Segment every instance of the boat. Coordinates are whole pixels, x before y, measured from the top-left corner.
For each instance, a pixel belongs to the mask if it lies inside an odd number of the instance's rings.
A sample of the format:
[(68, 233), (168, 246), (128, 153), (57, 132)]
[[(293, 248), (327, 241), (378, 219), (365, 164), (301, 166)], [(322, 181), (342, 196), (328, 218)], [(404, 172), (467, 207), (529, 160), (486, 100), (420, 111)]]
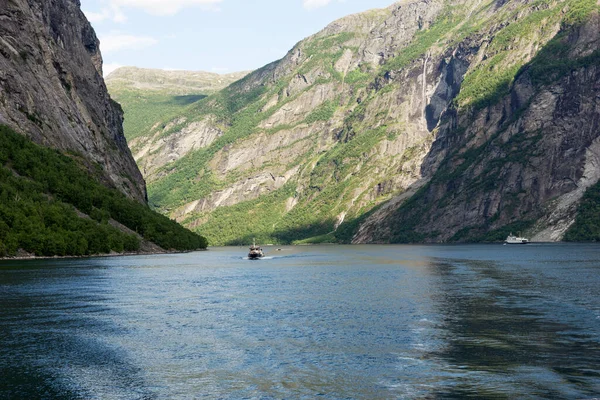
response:
[(525, 244), (529, 243), (529, 240), (528, 239), (523, 237), (515, 236), (511, 232), (508, 236), (505, 241), (506, 244)]
[(261, 248), (255, 244), (255, 240), (253, 240), (253, 245), (250, 246), (250, 250), (248, 254), (248, 258), (252, 260), (260, 259), (260, 258), (264, 257), (264, 254), (262, 248)]

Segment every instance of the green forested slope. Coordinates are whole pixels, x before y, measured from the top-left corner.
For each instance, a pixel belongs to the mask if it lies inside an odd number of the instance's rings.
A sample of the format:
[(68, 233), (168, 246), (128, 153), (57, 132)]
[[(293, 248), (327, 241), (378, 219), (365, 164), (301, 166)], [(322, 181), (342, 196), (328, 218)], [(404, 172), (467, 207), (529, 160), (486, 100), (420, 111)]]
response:
[(579, 206), (577, 217), (574, 224), (569, 229), (566, 233), (565, 238), (566, 241), (600, 241), (600, 183), (597, 184), (588, 189)]
[[(140, 241), (136, 235), (125, 233), (109, 224), (109, 219), (116, 220), (144, 238), (168, 250), (190, 250), (206, 248), (207, 244), (205, 238), (189, 231), (167, 218), (150, 210), (146, 206), (129, 199), (119, 192), (101, 185), (77, 160), (82, 160), (75, 153), (68, 157), (56, 151), (33, 144), (30, 140), (4, 126), (0, 126), (0, 256), (12, 256), (20, 249), (41, 256), (85, 255), (140, 250)], [(90, 218), (83, 218), (81, 213), (87, 214)]]
[[(572, 189), (561, 182), (563, 170), (532, 170), (531, 166), (544, 163), (537, 158), (559, 159), (560, 141), (574, 146), (571, 116), (555, 112), (550, 125), (567, 127), (561, 132), (538, 132), (538, 120), (550, 120), (533, 101), (549, 104), (554, 92), (576, 92), (578, 88), (547, 89), (553, 85), (565, 85), (564, 76), (594, 66), (598, 55), (596, 33), (579, 29), (599, 9), (596, 0), (454, 1), (410, 2), (344, 19), (296, 45), (283, 60), (270, 64), (221, 91), (188, 106), (178, 116), (161, 122), (167, 129), (156, 131), (153, 140), (136, 144), (151, 150), (140, 153), (136, 161), (146, 169), (150, 203), (162, 212), (207, 235), (212, 244), (241, 243), (254, 236), (262, 242), (325, 241), (350, 241), (366, 218), (395, 196), (414, 193), (385, 221), (388, 227), (375, 240), (385, 242), (468, 240), (497, 240), (508, 230), (532, 225), (548, 206), (548, 200), (565, 194)], [(158, 156), (172, 154), (195, 124), (211, 124), (222, 133), (203, 147), (187, 146), (175, 160)], [(580, 155), (589, 144), (582, 138), (569, 156)], [(524, 184), (544, 181), (539, 193)], [(580, 172), (582, 159), (565, 157), (564, 163), (574, 162)], [(415, 14), (420, 16), (417, 29), (409, 33)], [(546, 90), (551, 93), (540, 100), (535, 97)], [(374, 240), (372, 232), (360, 240)], [(389, 47), (379, 45), (391, 40)]]

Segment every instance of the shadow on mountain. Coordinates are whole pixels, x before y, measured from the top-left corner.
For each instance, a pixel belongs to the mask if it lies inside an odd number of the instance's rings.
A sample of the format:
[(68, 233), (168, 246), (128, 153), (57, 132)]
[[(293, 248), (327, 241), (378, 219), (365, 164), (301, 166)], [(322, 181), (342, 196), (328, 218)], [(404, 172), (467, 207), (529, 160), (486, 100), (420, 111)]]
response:
[(179, 96), (174, 96), (173, 99), (174, 103), (175, 103), (182, 106), (189, 105), (203, 99), (207, 97), (206, 95), (183, 95)]
[[(567, 186), (560, 192), (549, 194), (536, 189), (537, 177), (531, 185), (511, 185), (509, 180), (514, 178), (508, 171), (523, 177), (535, 173), (531, 166), (532, 160), (539, 156), (540, 149), (552, 148), (551, 143), (544, 143), (550, 132), (526, 131), (516, 125), (530, 107), (532, 99), (545, 87), (559, 83), (568, 75), (581, 68), (594, 68), (600, 58), (600, 51), (596, 50), (580, 58), (571, 58), (572, 42), (582, 27), (576, 25), (560, 30), (533, 59), (515, 72), (514, 79), (498, 82), (488, 94), (467, 108), (459, 109), (452, 105), (441, 115), (435, 140), (422, 165), (421, 174), (431, 179), (382, 222), (384, 226), (375, 228), (373, 240), (396, 243), (437, 242), (443, 237), (452, 242), (469, 241), (497, 241), (509, 232), (527, 229), (541, 217), (541, 207), (551, 198), (566, 194), (573, 187)], [(470, 207), (474, 210), (487, 210), (494, 195), (502, 197), (503, 201), (496, 212), (483, 211), (481, 217), (470, 224), (453, 220), (451, 232), (435, 231), (436, 221), (448, 214), (447, 210)], [(487, 118), (494, 113), (502, 115), (489, 136), (473, 145), (473, 132), (469, 132), (470, 122), (487, 113)], [(562, 95), (563, 103), (561, 113), (554, 124), (580, 113), (578, 100), (580, 96), (575, 84), (569, 84), (567, 92)], [(595, 138), (582, 132), (569, 138), (573, 152), (579, 154), (587, 148)], [(546, 173), (557, 177), (566, 175), (563, 166), (573, 164), (573, 158), (561, 153), (562, 160), (546, 167), (552, 169)], [(521, 92), (531, 90), (531, 96), (522, 96)], [(590, 121), (590, 132), (594, 131), (595, 121)], [(483, 199), (481, 203), (474, 202), (479, 198)]]
[(307, 224), (301, 226), (297, 226), (287, 229), (281, 229), (271, 233), (260, 232), (255, 234), (246, 234), (225, 243), (225, 245), (230, 246), (246, 245), (252, 243), (254, 239), (259, 244), (274, 243), (283, 244), (291, 244), (296, 241), (300, 241), (308, 239), (315, 239), (314, 243), (324, 243), (324, 236), (332, 237), (329, 243), (336, 242), (333, 232), (335, 222), (332, 218), (322, 222)]

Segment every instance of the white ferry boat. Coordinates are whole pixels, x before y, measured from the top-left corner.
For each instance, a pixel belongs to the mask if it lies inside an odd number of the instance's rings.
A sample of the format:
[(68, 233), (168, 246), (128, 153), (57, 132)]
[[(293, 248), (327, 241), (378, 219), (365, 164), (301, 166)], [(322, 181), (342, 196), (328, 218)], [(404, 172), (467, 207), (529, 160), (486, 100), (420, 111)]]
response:
[(507, 238), (506, 237), (505, 243), (508, 244), (525, 244), (529, 243), (529, 240), (528, 239), (523, 237), (515, 236), (514, 236), (511, 232)]

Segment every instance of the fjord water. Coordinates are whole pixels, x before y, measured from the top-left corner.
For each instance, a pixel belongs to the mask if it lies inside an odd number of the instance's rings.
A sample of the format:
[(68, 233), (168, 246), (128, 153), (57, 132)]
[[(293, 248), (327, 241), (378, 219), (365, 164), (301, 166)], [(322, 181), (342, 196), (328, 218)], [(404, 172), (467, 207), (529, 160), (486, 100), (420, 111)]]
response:
[(593, 244), (530, 245), (524, 246), (480, 245), (434, 246), (318, 246), (267, 248), (268, 258), (258, 261), (244, 260), (246, 248), (215, 248), (205, 253), (66, 260), (13, 261), (0, 263), (0, 398), (97, 399), (288, 398), (475, 398), (588, 398), (600, 395), (600, 246)]

